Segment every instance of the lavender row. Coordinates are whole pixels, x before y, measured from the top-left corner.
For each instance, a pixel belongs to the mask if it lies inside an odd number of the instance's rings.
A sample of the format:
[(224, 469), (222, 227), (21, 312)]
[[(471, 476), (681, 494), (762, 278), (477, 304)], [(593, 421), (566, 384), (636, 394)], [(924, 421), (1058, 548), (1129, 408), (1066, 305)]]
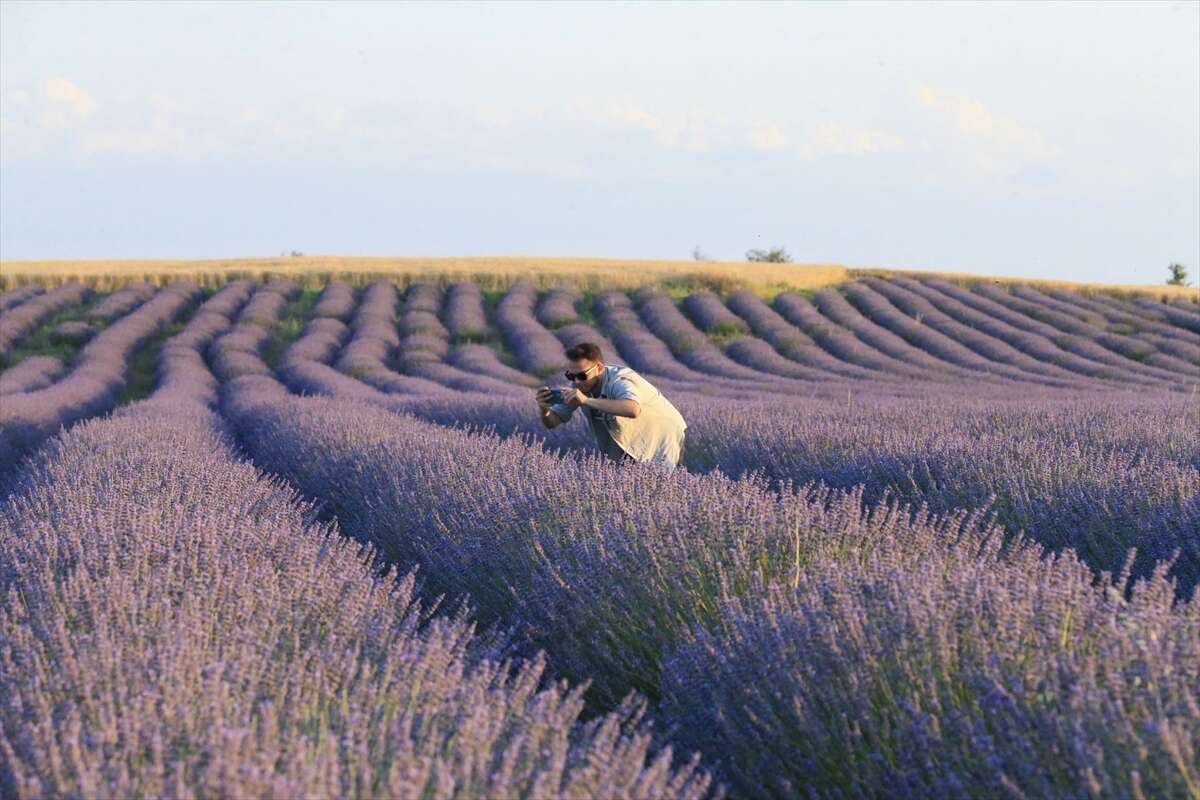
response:
[[(795, 292), (782, 292), (775, 298), (774, 309), (788, 322), (809, 337), (834, 358), (861, 369), (882, 373), (899, 378), (920, 378), (932, 381), (944, 381), (952, 377), (944, 374), (952, 368), (941, 363), (887, 331), (862, 319), (860, 315), (849, 321), (857, 326), (857, 330), (848, 329), (837, 321), (825, 315), (806, 298)], [(835, 313), (841, 306), (834, 307), (826, 303), (826, 313)]]
[[(1048, 560), (1037, 546), (1006, 538), (975, 516), (940, 520), (886, 502), (864, 513), (861, 495), (816, 490), (772, 492), (753, 482), (561, 459), (515, 441), (444, 430), (359, 404), (324, 400), (239, 397), (231, 386), (230, 411), (257, 462), (329, 502), (347, 531), (377, 544), (393, 561), (420, 563), (434, 591), (469, 591), (485, 615), (512, 621), (567, 674), (594, 673), (596, 696), (612, 703), (633, 685), (662, 700), (658, 715), (674, 736), (712, 755), (741, 794), (788, 796), (811, 788), (821, 794), (955, 794), (954, 786), (1015, 787), (1031, 796), (1063, 795), (1085, 780), (1115, 795), (1138, 785), (1174, 793), (1189, 777), (1177, 754), (1194, 758), (1198, 719), (1182, 710), (1195, 707), (1200, 623), (1196, 601), (1173, 607), (1173, 591), (1161, 572), (1128, 598), (1092, 585), (1092, 573), (1070, 554)], [(588, 503), (577, 502), (580, 483), (589, 487)]]
[[(1172, 351), (1187, 350), (1186, 343), (1170, 340), (1165, 351), (1159, 351), (1158, 344), (1163, 338), (1155, 334), (1134, 336), (1129, 334), (1147, 325), (1152, 327), (1155, 323), (1118, 312), (1112, 312), (1120, 321), (1115, 323), (1101, 312), (1103, 305), (1092, 306), (1081, 303), (1071, 303), (1064, 299), (1048, 297), (1039, 293), (1036, 297), (1046, 301), (1053, 300), (1056, 307), (1072, 306), (1087, 317), (1081, 318), (1093, 321), (1099, 320), (1099, 324), (1093, 324), (1090, 337), (1107, 349), (1129, 360), (1125, 365), (1139, 368), (1142, 363), (1158, 369), (1153, 375), (1170, 378), (1175, 382), (1189, 374), (1200, 376), (1200, 372), (1192, 362), (1178, 358)], [(1045, 326), (1049, 337), (1042, 346), (1043, 351), (1051, 341), (1060, 342), (1074, 349), (1079, 348), (1074, 339), (1060, 335), (1049, 326)], [(924, 291), (934, 302), (941, 297), (941, 293), (934, 292), (915, 282), (902, 281), (903, 285), (915, 292)], [(1200, 343), (1190, 349), (1194, 359), (1200, 361)], [(1022, 293), (1023, 298), (1033, 301), (1035, 296)], [(1136, 323), (1136, 328), (1130, 326), (1129, 322)], [(1087, 352), (1097, 352), (1093, 347)], [(1051, 355), (1055, 359), (1061, 356)]]
[[(1134, 362), (1157, 368), (1168, 373), (1190, 373), (1200, 375), (1200, 370), (1196, 370), (1191, 358), (1180, 359), (1169, 353), (1159, 351), (1156, 345), (1157, 337), (1146, 338), (1129, 336), (1123, 326), (1110, 326), (1107, 317), (1093, 309), (1056, 296), (1052, 293), (1046, 293), (1027, 287), (1019, 287), (1024, 290), (1018, 293), (1022, 298), (1049, 306), (1068, 313), (1072, 310), (1082, 315), (1097, 331), (1091, 337), (1108, 349)], [(1200, 356), (1200, 343), (1190, 351)]]
[[(1045, 365), (1022, 353), (1004, 340), (988, 335), (958, 321), (938, 308), (926, 298), (899, 285), (869, 278), (862, 284), (851, 284), (846, 290), (861, 306), (881, 314), (880, 319), (892, 329), (928, 350), (965, 367), (1016, 380), (1070, 388), (1085, 388), (1087, 384), (1055, 364)], [(1107, 374), (1120, 375), (1109, 369)]]
[[(1097, 331), (1094, 327), (1059, 311), (1024, 300), (999, 288), (988, 285), (975, 285), (972, 291), (1010, 309), (1031, 317), (1070, 335), (1064, 336), (1060, 333), (1055, 341), (1066, 349), (1088, 358), (1125, 371), (1134, 371), (1151, 376), (1159, 374), (1158, 370), (1119, 357), (1092, 340)], [(1172, 376), (1168, 373), (1161, 376), (1162, 380), (1171, 380)]]
[(1155, 303), (1139, 304), (1130, 300), (1122, 300), (1103, 293), (1089, 293), (1087, 297), (1088, 302), (1103, 309), (1134, 317), (1142, 324), (1148, 323), (1154, 325), (1157, 332), (1192, 343), (1200, 343), (1200, 335), (1184, 328), (1170, 324)]
[(271, 375), (271, 368), (261, 359), (260, 350), (271, 337), (271, 328), (279, 321), (288, 300), (276, 287), (267, 285), (255, 289), (249, 299), (241, 307), (234, 326), (214, 340), (207, 351), (212, 370), (218, 378), (224, 381), (245, 375)]
[[(398, 373), (391, 366), (396, 348), (404, 343), (398, 334), (396, 307), (400, 298), (396, 288), (390, 281), (378, 281), (368, 286), (352, 321), (353, 334), (336, 359), (337, 370), (361, 381), (373, 389), (386, 393), (422, 395), (441, 392), (441, 387), (426, 379)], [(332, 374), (320, 364), (310, 364), (305, 367), (307, 375), (304, 385), (306, 391), (324, 394), (351, 391), (361, 395), (372, 397), (371, 393), (351, 386), (344, 378)], [(435, 287), (418, 284), (410, 293), (415, 316), (423, 319), (429, 330), (438, 331), (441, 327), (436, 316), (428, 308), (437, 308), (438, 300)], [(406, 328), (405, 340), (412, 346), (412, 331)], [(410, 328), (420, 327), (415, 321)]]
[(456, 342), (477, 342), (490, 337), (490, 327), (487, 320), (482, 292), (476, 284), (462, 282), (451, 284), (446, 291), (443, 317), (446, 327)]
[(537, 306), (536, 315), (539, 322), (548, 329), (555, 330), (567, 325), (576, 324), (582, 322), (577, 310), (577, 306), (581, 299), (580, 292), (572, 286), (554, 287), (548, 291)]
[(206, 363), (204, 355), (213, 341), (232, 327), (233, 319), (251, 296), (254, 285), (244, 279), (227, 283), (201, 304), (193, 316), (180, 332), (166, 340), (159, 354), (157, 384), (152, 398), (160, 400), (178, 400), (201, 404), (214, 409), (218, 401), (217, 381)]
[(154, 296), (157, 290), (154, 286), (143, 282), (135, 282), (127, 285), (113, 292), (97, 303), (84, 314), (84, 318), (91, 321), (107, 322), (130, 312)]
[(749, 334), (749, 328), (743, 320), (729, 310), (717, 295), (707, 291), (699, 291), (689, 294), (682, 302), (682, 310), (699, 329), (709, 334)]
[(793, 580), (751, 599), (724, 601), (714, 628), (671, 655), (664, 665), (662, 716), (671, 721), (677, 743), (720, 756), (712, 762), (736, 795), (750, 797), (1187, 797), (1195, 784), (1195, 765), (1200, 763), (1200, 601), (1173, 607), (1171, 587), (1160, 572), (1123, 599), (1124, 579), (1093, 585), (1091, 573), (1075, 559), (1040, 560), (1028, 551), (1001, 559), (990, 546), (980, 553), (919, 545), (920, 559), (900, 553), (896, 546), (870, 549), (852, 566), (840, 562), (798, 572)]
[(136, 348), (173, 320), (195, 301), (201, 290), (194, 284), (182, 282), (169, 285), (148, 302), (99, 333), (82, 350), (74, 367), (66, 377), (44, 389), (6, 396), (0, 407), (0, 471), (16, 463), (19, 457), (58, 431), (60, 427), (112, 409), (127, 381), (127, 360)]
[(528, 282), (517, 281), (509, 290), (496, 307), (496, 322), (507, 346), (513, 351), (522, 370), (536, 376), (543, 377), (561, 369), (564, 360), (562, 346), (556, 337), (544, 328), (533, 316), (538, 294), (534, 286)]
[(643, 288), (635, 293), (635, 302), (640, 317), (648, 329), (664, 341), (679, 360), (696, 371), (735, 380), (778, 384), (786, 379), (767, 375), (734, 362), (709, 342), (706, 336), (688, 321), (666, 294), (653, 288)]
[(1020, 285), (1012, 287), (1012, 294), (1039, 310), (1049, 310), (1066, 315), (1075, 314), (1085, 326), (1082, 335), (1097, 342), (1109, 351), (1098, 350), (1105, 358), (1107, 362), (1124, 369), (1162, 378), (1169, 381), (1177, 378), (1168, 370), (1164, 370), (1142, 363), (1142, 359), (1126, 356), (1124, 347), (1119, 343), (1128, 341), (1126, 337), (1110, 335), (1106, 331), (1106, 322), (1102, 317), (1083, 310), (1077, 306), (1059, 301), (1044, 294), (1033, 288)]
[(44, 288), (39, 285), (27, 285), (0, 293), (0, 312), (6, 311), (25, 302), (44, 291)]
[(311, 311), (311, 317), (330, 317), (344, 321), (348, 319), (355, 306), (356, 300), (356, 293), (354, 287), (348, 283), (340, 281), (334, 281), (325, 286), (313, 307)]
[(812, 380), (853, 378), (872, 379), (889, 381), (896, 380), (892, 375), (865, 369), (835, 357), (819, 347), (811, 338), (749, 290), (736, 290), (727, 297), (728, 308), (746, 322), (755, 335), (767, 343), (780, 354), (810, 372)]
[(409, 287), (404, 310), (399, 323), (403, 335), (398, 350), (397, 360), (404, 373), (460, 391), (471, 392), (483, 392), (494, 395), (511, 395), (524, 392), (524, 383), (530, 379), (520, 372), (522, 385), (503, 380), (501, 374), (487, 370), (468, 371), (444, 362), (451, 349), (449, 340), (450, 332), (437, 316), (437, 312), (443, 301), (442, 294), (434, 285), (418, 283)]
[(0, 396), (35, 391), (52, 385), (67, 369), (59, 358), (51, 356), (30, 356), (0, 374)]
[(1200, 337), (1190, 341), (1176, 337), (1181, 330), (1162, 322), (1151, 320), (1103, 303), (1090, 296), (1060, 291), (1051, 291), (1050, 295), (1064, 302), (1072, 303), (1103, 316), (1110, 331), (1146, 341), (1159, 351), (1146, 360), (1150, 363), (1161, 354), (1169, 356), (1191, 367), (1200, 366)]
[[(1044, 320), (1071, 320), (1065, 324), (1074, 331), (1095, 332), (1082, 322), (1053, 311), (1027, 313), (1029, 304), (1011, 297), (994, 287), (975, 287), (969, 291), (941, 282), (929, 282), (934, 289), (991, 318), (1006, 323), (1009, 327), (1044, 337), (1037, 350), (1026, 350), (1034, 355), (1090, 377), (1111, 381), (1119, 379), (1126, 373), (1124, 366), (1132, 362), (1117, 359), (1110, 351), (1080, 333), (1065, 333), (1062, 328)], [(1032, 345), (1027, 337), (1023, 341), (1026, 349)], [(1048, 350), (1047, 342), (1057, 348), (1057, 352)], [(1164, 383), (1160, 377), (1156, 382)]]
[[(869, 503), (890, 495), (944, 514), (956, 509), (989, 509), (1010, 533), (1022, 532), (1051, 550), (1074, 549), (1094, 570), (1118, 570), (1131, 548), (1138, 548), (1135, 575), (1147, 576), (1155, 564), (1180, 551), (1171, 573), (1185, 596), (1200, 582), (1200, 446), (1179, 421), (1192, 413), (1187, 399), (1170, 393), (1066, 393), (1014, 383), (995, 385), (965, 384), (957, 391), (932, 399), (918, 386), (919, 400), (854, 385), (832, 385), (827, 394), (786, 397), (760, 392), (741, 402), (670, 389), (670, 398), (689, 422), (683, 465), (692, 472), (760, 476), (776, 486), (801, 485), (815, 481), (846, 490), (860, 487)], [(465, 424), (539, 442), (543, 448), (585, 453), (592, 449), (585, 425), (545, 431), (525, 398), (447, 398), (403, 406), (405, 410), (443, 425)]]
[(1144, 298), (1140, 298), (1134, 302), (1142, 309), (1152, 313), (1174, 326), (1193, 334), (1200, 334), (1200, 315), (1162, 303), (1155, 303)]
[(1072, 372), (1090, 381), (1113, 380), (1120, 375), (1113, 367), (1090, 358), (1084, 353), (1094, 352), (1089, 349), (1079, 354), (1057, 329), (945, 281), (930, 280), (923, 283), (897, 281), (899, 285), (920, 296), (961, 323), (974, 327), (1026, 354), (1048, 368), (1055, 367)]
[(6, 796), (341, 796), (703, 797), (712, 782), (692, 764), (673, 771), (669, 749), (655, 756), (636, 703), (583, 724), (581, 689), (544, 681), (544, 663), (498, 661), (502, 639), (476, 637), (466, 614), (432, 616), (417, 598), (415, 578), (380, 572), (373, 553), (314, 520), (316, 512), (285, 485), (239, 460), (218, 419), (198, 402), (149, 400), (112, 419), (90, 422), (67, 433), (30, 466), (18, 491), (0, 510), (0, 735)]
[(7, 355), (13, 346), (36, 329), (38, 325), (54, 314), (84, 302), (92, 295), (91, 290), (79, 283), (68, 283), (44, 293), (35, 295), (0, 315), (0, 356)]
[[(686, 631), (680, 621), (701, 620), (725, 577), (745, 582), (756, 568), (786, 576), (796, 528), (811, 536), (855, 536), (861, 499), (851, 494), (810, 498), (803, 492), (775, 492), (753, 481), (635, 468), (622, 470), (594, 458), (560, 459), (520, 440), (447, 429), (353, 401), (270, 396), (260, 384), (236, 383), (226, 386), (224, 408), (257, 465), (292, 480), (304, 492), (330, 503), (346, 532), (374, 543), (392, 562), (421, 565), (432, 592), (469, 593), (482, 616), (518, 622), (535, 645), (547, 648), (556, 667), (568, 676), (593, 678), (595, 696), (615, 705), (633, 687), (655, 697), (659, 659)], [(587, 502), (580, 502), (577, 486), (588, 485)]]

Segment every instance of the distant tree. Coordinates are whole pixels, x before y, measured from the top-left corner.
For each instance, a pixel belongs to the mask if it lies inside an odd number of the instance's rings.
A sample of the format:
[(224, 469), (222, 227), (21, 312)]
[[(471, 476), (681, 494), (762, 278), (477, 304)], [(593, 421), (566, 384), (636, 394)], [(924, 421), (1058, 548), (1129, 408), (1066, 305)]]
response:
[(747, 260), (753, 262), (788, 263), (792, 261), (791, 257), (784, 248), (781, 247), (768, 250), (754, 249), (747, 250), (746, 256)]
[(1168, 267), (1171, 277), (1166, 281), (1167, 285), (1180, 286), (1185, 286), (1189, 285), (1187, 281), (1187, 271), (1185, 265), (1178, 263), (1171, 263)]
[(696, 261), (711, 261), (711, 258), (705, 253), (701, 249), (698, 244), (692, 251), (692, 258)]

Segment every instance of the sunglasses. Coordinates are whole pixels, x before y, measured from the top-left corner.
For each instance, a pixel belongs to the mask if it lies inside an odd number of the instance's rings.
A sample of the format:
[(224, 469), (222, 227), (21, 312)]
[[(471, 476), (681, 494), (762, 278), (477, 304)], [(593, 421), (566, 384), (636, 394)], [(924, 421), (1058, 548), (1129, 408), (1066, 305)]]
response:
[(574, 382), (586, 379), (589, 372), (597, 365), (594, 365), (586, 370), (577, 373), (568, 371), (564, 372), (564, 375), (566, 379)]

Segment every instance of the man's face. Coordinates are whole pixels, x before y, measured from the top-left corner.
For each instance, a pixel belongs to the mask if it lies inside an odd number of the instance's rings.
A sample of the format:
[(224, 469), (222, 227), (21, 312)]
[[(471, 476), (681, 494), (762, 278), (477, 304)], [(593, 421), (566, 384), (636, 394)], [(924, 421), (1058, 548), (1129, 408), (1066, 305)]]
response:
[(603, 373), (603, 363), (585, 359), (577, 360), (573, 359), (568, 362), (567, 372), (572, 375), (572, 384), (579, 390), (585, 393), (590, 393), (599, 388)]

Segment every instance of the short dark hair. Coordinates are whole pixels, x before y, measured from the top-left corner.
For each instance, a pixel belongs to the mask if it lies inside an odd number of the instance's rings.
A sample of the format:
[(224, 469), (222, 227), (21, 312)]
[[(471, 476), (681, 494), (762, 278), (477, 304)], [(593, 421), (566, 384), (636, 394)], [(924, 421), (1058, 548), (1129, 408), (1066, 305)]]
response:
[(569, 360), (590, 360), (594, 362), (602, 362), (603, 360), (601, 348), (596, 344), (589, 342), (582, 342), (567, 348), (565, 352), (566, 356)]

